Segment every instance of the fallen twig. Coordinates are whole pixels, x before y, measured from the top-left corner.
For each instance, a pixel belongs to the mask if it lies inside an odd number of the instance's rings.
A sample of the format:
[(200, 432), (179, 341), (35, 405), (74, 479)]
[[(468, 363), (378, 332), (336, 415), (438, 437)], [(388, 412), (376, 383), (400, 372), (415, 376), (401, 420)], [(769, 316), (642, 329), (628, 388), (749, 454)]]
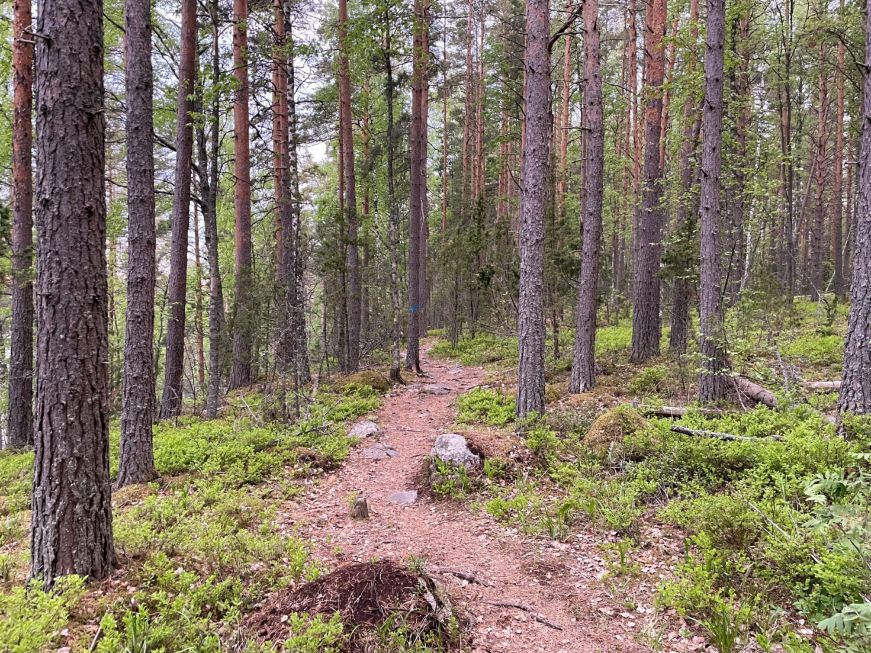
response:
[(721, 432), (692, 429), (681, 426), (672, 426), (670, 430), (674, 432), (686, 435), (702, 437), (706, 437), (724, 440), (751, 441), (756, 441), (766, 439), (778, 441), (783, 441), (782, 437), (777, 435), (756, 437), (751, 437)]
[(434, 573), (447, 574), (455, 576), (470, 583), (477, 584), (487, 587), (493, 587), (490, 583), (476, 576), (472, 573), (450, 568), (437, 568), (432, 570)]
[(488, 602), (489, 605), (500, 607), (515, 608), (528, 613), (536, 621), (556, 630), (562, 630), (562, 627), (552, 622), (529, 606), (518, 602), (506, 601), (499, 601), (495, 602)]

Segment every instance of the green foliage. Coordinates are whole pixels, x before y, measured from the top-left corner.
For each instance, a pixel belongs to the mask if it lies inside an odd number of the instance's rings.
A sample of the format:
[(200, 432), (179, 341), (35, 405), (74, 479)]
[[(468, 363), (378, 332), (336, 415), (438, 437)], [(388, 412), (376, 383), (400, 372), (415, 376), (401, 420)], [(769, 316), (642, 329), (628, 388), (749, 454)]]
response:
[(515, 420), (516, 404), (514, 399), (506, 396), (496, 390), (487, 388), (475, 388), (457, 398), (458, 421), (462, 423), (472, 423), (481, 422), (496, 426), (503, 426)]
[(480, 366), (488, 363), (503, 362), (507, 364), (516, 364), (518, 354), (516, 338), (510, 337), (502, 337), (486, 333), (480, 333), (472, 337), (463, 337), (458, 340), (455, 348), (449, 340), (440, 340), (430, 350), (430, 355), (437, 358), (445, 358), (457, 360), (464, 365), (471, 366)]
[[(108, 604), (98, 651), (220, 651), (227, 626), (236, 622), (242, 609), (250, 606), (265, 593), (320, 574), (320, 567), (311, 561), (307, 544), (283, 533), (271, 507), (275, 492), (288, 495), (287, 481), (272, 483), (282, 472), (287, 479), (311, 476), (339, 463), (347, 456), (351, 443), (340, 421), (369, 411), (379, 403), (378, 394), (368, 386), (345, 387), (340, 394), (325, 392), (311, 408), (309, 417), (294, 424), (254, 424), (248, 419), (202, 421), (188, 417), (157, 424), (154, 435), (155, 462), (161, 477), (160, 482), (116, 492), (113, 525), (117, 553), (126, 571), (127, 582), (138, 587), (133, 603)], [(83, 592), (80, 584), (45, 593), (33, 587), (15, 588), (0, 596), (4, 618), (0, 623), (0, 642), (17, 642), (14, 651), (39, 651), (52, 642), (69, 617), (69, 608)], [(0, 546), (18, 543), (24, 536), (33, 453), (0, 452), (0, 481), (6, 493), (2, 500), (4, 519), (0, 520)], [(0, 559), (0, 576), (5, 582), (14, 578), (18, 559), (5, 551)], [(110, 436), (112, 469), (117, 470), (118, 433), (114, 428)], [(255, 395), (248, 404), (259, 405)]]
[(658, 394), (667, 388), (667, 382), (672, 373), (670, 369), (665, 365), (655, 365), (643, 369), (630, 380), (628, 386), (629, 391), (634, 395)]
[(602, 327), (598, 328), (596, 332), (596, 353), (597, 357), (610, 357), (628, 351), (631, 347), (631, 323), (626, 322), (619, 325)]
[[(30, 508), (30, 491), (32, 479), (33, 451), (26, 451), (0, 450), (0, 488), (3, 488), (3, 494), (0, 498), (0, 516), (13, 514)], [(4, 544), (0, 538), (0, 545)]]
[(807, 334), (800, 336), (783, 346), (783, 354), (805, 364), (818, 367), (838, 367), (843, 363), (844, 347), (844, 336), (836, 335)]
[(49, 590), (43, 589), (39, 581), (33, 581), (24, 587), (16, 587), (6, 593), (0, 593), (0, 649), (10, 653), (40, 653), (58, 641), (61, 629), (69, 617), (69, 613), (78, 603), (84, 593), (84, 580), (76, 575), (57, 579), (53, 588)]
[(284, 642), (283, 649), (289, 653), (337, 653), (342, 649), (342, 645), (347, 639), (339, 613), (335, 613), (328, 621), (318, 615), (311, 617), (306, 614), (292, 613), (289, 617), (290, 629), (293, 634)]
[(436, 496), (455, 499), (459, 499), (468, 495), (474, 488), (476, 484), (474, 479), (470, 476), (466, 468), (461, 465), (455, 465), (441, 460), (433, 457), (432, 462), (433, 468), (431, 474), (431, 489)]

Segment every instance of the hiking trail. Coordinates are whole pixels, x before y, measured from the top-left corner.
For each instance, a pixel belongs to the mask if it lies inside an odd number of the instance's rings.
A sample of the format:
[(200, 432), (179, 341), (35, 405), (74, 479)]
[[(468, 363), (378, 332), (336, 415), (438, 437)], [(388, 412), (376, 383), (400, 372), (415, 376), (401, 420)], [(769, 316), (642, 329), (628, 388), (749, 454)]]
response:
[[(635, 653), (652, 650), (638, 643), (639, 624), (653, 613), (650, 605), (617, 606), (601, 581), (607, 568), (600, 546), (605, 536), (592, 532), (575, 532), (564, 542), (525, 536), (514, 529), (498, 523), (484, 512), (454, 501), (433, 498), (423, 491), (424, 465), (436, 437), (451, 430), (456, 414), (453, 404), (458, 395), (485, 382), (485, 370), (428, 358), (424, 350), (421, 361), (426, 377), (406, 377), (407, 386), (396, 386), (386, 396), (381, 408), (367, 418), (378, 424), (381, 433), (364, 439), (353, 449), (343, 467), (319, 480), (301, 501), (286, 506), (279, 514), (283, 529), (312, 541), (315, 555), (330, 568), (346, 563), (382, 559), (405, 560), (412, 556), (425, 560), (425, 569), (443, 584), (455, 601), (473, 620), (471, 650), (478, 653), (530, 652), (563, 653)], [(355, 496), (368, 499), (369, 519), (351, 519), (348, 506)], [(392, 448), (396, 452), (381, 459), (369, 459), (365, 451), (377, 443), (381, 449)]]

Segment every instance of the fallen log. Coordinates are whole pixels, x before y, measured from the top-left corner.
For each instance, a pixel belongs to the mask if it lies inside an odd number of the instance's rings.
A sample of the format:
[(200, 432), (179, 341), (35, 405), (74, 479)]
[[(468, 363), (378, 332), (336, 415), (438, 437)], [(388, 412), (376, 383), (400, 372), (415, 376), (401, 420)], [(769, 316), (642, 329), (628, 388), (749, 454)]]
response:
[(773, 408), (777, 407), (777, 400), (773, 393), (757, 383), (743, 376), (738, 375), (733, 378), (733, 382), (738, 393), (766, 406)]
[(758, 437), (743, 436), (729, 433), (692, 429), (685, 427), (676, 425), (671, 427), (670, 431), (682, 434), (692, 436), (712, 438), (731, 441), (755, 441), (767, 439), (767, 440), (782, 441), (782, 437), (777, 435)]
[(824, 392), (839, 391), (841, 387), (841, 381), (818, 381), (814, 382), (806, 382), (801, 385), (806, 390), (820, 392)]
[(676, 418), (685, 416), (691, 410), (702, 415), (716, 417), (722, 416), (724, 411), (712, 408), (691, 408), (680, 406), (657, 406), (637, 405), (633, 403), (633, 407), (643, 414), (647, 415)]

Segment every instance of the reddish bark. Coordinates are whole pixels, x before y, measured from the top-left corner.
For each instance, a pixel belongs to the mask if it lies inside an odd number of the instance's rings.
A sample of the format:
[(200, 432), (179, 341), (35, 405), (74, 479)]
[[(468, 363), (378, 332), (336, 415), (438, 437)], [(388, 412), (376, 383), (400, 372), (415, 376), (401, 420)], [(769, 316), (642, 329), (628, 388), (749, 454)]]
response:
[(12, 317), (9, 368), (9, 393), (7, 446), (11, 448), (25, 447), (33, 443), (33, 329), (34, 315), (32, 278), (33, 236), (33, 187), (31, 158), (32, 154), (33, 48), (31, 0), (13, 0), (13, 99), (12, 182), (12, 254), (11, 299)]
[(191, 190), (191, 170), (193, 145), (192, 124), (190, 115), (193, 108), (191, 100), (195, 82), (196, 36), (196, 0), (184, 0), (181, 7), (182, 15), (180, 46), (179, 85), (177, 107), (175, 181), (173, 202), (170, 274), (168, 285), (169, 317), (167, 327), (164, 385), (159, 418), (166, 419), (180, 415), (183, 399), (183, 376), (186, 311), (187, 265)]
[(631, 361), (642, 362), (659, 353), (660, 328), (660, 283), (659, 270), (662, 254), (662, 232), (664, 224), (663, 189), (662, 184), (663, 170), (660, 159), (660, 152), (662, 105), (662, 88), (665, 70), (665, 53), (663, 40), (666, 27), (666, 0), (653, 0), (645, 14), (644, 85), (646, 97), (644, 126), (645, 130), (645, 142), (642, 199), (642, 212), (639, 216), (636, 243), (634, 302)]
[(598, 23), (598, 0), (585, 0), (582, 14), (585, 28), (584, 41), (585, 56), (584, 61), (584, 119), (587, 138), (587, 154), (584, 173), (585, 197), (582, 226), (583, 242), (573, 362), (569, 390), (574, 393), (587, 391), (595, 385), (595, 341), (600, 244), (602, 227), (602, 205), (604, 185), (604, 120), (602, 98), (602, 84), (600, 66), (600, 39)]
[(254, 298), (253, 256), (251, 228), (251, 193), (250, 168), (248, 45), (247, 40), (248, 0), (233, 0), (233, 72), (236, 82), (233, 111), (234, 123), (234, 201), (235, 226), (234, 235), (235, 259), (235, 295), (233, 353), (233, 360), (229, 386), (233, 389), (248, 385), (252, 382), (252, 363), (254, 320)]

